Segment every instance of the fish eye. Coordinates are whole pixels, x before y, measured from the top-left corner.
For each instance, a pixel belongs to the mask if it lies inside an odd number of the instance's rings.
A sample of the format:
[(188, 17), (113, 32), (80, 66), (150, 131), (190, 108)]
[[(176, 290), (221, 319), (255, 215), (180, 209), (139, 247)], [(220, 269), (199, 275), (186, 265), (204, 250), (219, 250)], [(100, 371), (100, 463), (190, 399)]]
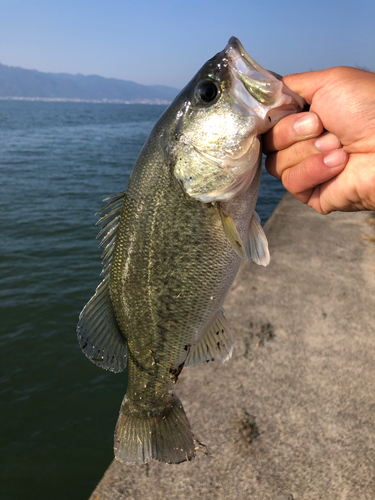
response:
[(197, 87), (196, 93), (199, 99), (205, 103), (210, 103), (214, 101), (218, 95), (219, 93), (219, 89), (217, 85), (214, 81), (210, 80), (206, 80), (199, 84)]

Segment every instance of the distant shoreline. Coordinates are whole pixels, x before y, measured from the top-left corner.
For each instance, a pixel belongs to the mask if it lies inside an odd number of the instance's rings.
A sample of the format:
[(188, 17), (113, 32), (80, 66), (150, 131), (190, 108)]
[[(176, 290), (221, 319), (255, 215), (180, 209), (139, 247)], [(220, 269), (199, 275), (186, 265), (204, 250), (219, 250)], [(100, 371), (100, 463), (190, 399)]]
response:
[(70, 102), (128, 104), (154, 104), (165, 105), (171, 103), (179, 93), (179, 89), (162, 85), (144, 85), (130, 81), (111, 78), (106, 78), (95, 75), (86, 76), (79, 75), (47, 73), (4, 65), (0, 63), (0, 99), (17, 101), (21, 100), (30, 101), (53, 102)]
[(122, 104), (138, 104), (167, 105), (171, 103), (172, 101), (160, 99), (144, 99), (136, 100), (128, 101), (130, 100), (110, 99), (96, 100), (73, 98), (57, 98), (35, 97), (8, 97), (0, 96), (0, 100), (30, 101), (55, 102), (66, 102), (99, 103)]

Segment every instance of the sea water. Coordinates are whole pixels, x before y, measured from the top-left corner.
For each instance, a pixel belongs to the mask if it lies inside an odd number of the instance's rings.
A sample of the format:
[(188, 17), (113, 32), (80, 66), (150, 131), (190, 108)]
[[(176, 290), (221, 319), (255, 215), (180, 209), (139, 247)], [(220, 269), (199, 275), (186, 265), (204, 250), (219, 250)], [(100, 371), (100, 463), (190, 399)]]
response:
[[(0, 252), (0, 346), (1, 350), (0, 387), (0, 498), (14, 500), (22, 498), (33, 499), (87, 499), (113, 458), (113, 434), (126, 383), (126, 374), (108, 373), (93, 365), (81, 352), (76, 339), (76, 326), (79, 313), (100, 282), (101, 260), (98, 245), (95, 213), (103, 206), (102, 199), (125, 189), (134, 162), (149, 133), (166, 106), (32, 101), (0, 101), (0, 203), (1, 225)], [(281, 183), (264, 172), (256, 210), (264, 224), (285, 192)]]

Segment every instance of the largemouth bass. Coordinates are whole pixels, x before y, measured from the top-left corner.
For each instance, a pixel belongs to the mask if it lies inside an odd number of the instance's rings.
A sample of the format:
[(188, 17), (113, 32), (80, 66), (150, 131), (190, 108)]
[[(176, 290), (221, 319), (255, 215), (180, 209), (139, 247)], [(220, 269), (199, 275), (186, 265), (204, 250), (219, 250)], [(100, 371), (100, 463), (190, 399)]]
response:
[(216, 359), (227, 360), (231, 357), (233, 340), (222, 307), (243, 258), (266, 266), (269, 261), (268, 243), (255, 210), (261, 173), (261, 134), (267, 132), (282, 116), (303, 110), (304, 100), (285, 87), (275, 74), (267, 71), (250, 58), (238, 40), (232, 36), (227, 46), (204, 65), (160, 118), (147, 140), (135, 164), (126, 191), (108, 199), (108, 204), (101, 212), (104, 279), (80, 315), (78, 326), (78, 339), (84, 353), (92, 362), (105, 369), (120, 373), (128, 365), (128, 388), (122, 404), (115, 432), (115, 457), (123, 463), (143, 463), (153, 459), (173, 463), (191, 459), (195, 453), (194, 437), (181, 403), (175, 393), (175, 383), (184, 367)]

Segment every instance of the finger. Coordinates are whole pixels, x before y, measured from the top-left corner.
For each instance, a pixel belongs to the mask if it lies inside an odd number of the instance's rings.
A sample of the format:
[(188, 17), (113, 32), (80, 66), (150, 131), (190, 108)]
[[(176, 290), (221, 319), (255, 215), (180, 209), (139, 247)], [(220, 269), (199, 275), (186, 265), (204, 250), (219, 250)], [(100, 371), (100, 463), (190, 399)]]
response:
[(269, 154), (266, 160), (266, 167), (269, 173), (280, 179), (285, 170), (299, 164), (308, 157), (322, 152), (325, 153), (341, 148), (341, 144), (338, 138), (333, 134), (327, 132), (318, 137), (318, 139), (312, 139), (294, 143), (289, 147), (276, 153)]
[(262, 151), (267, 155), (272, 152), (285, 149), (289, 147), (293, 144), (307, 139), (319, 136), (323, 131), (323, 125), (317, 114), (310, 112), (303, 112), (305, 113), (293, 114), (285, 117), (276, 124), (268, 133), (263, 136)]
[(373, 90), (375, 82), (375, 75), (371, 72), (349, 67), (336, 67), (323, 70), (289, 75), (283, 78), (283, 83), (289, 88), (304, 98), (311, 106), (310, 111), (318, 114), (325, 128), (339, 136), (343, 144), (347, 146), (362, 140), (366, 137), (371, 136), (370, 127), (373, 135), (372, 120), (366, 110), (373, 110)]
[(281, 177), (284, 187), (303, 203), (307, 203), (311, 197), (314, 188), (330, 180), (336, 176), (344, 169), (348, 159), (347, 153), (342, 149), (337, 149), (326, 154), (322, 153), (307, 157), (299, 164), (284, 170)]

